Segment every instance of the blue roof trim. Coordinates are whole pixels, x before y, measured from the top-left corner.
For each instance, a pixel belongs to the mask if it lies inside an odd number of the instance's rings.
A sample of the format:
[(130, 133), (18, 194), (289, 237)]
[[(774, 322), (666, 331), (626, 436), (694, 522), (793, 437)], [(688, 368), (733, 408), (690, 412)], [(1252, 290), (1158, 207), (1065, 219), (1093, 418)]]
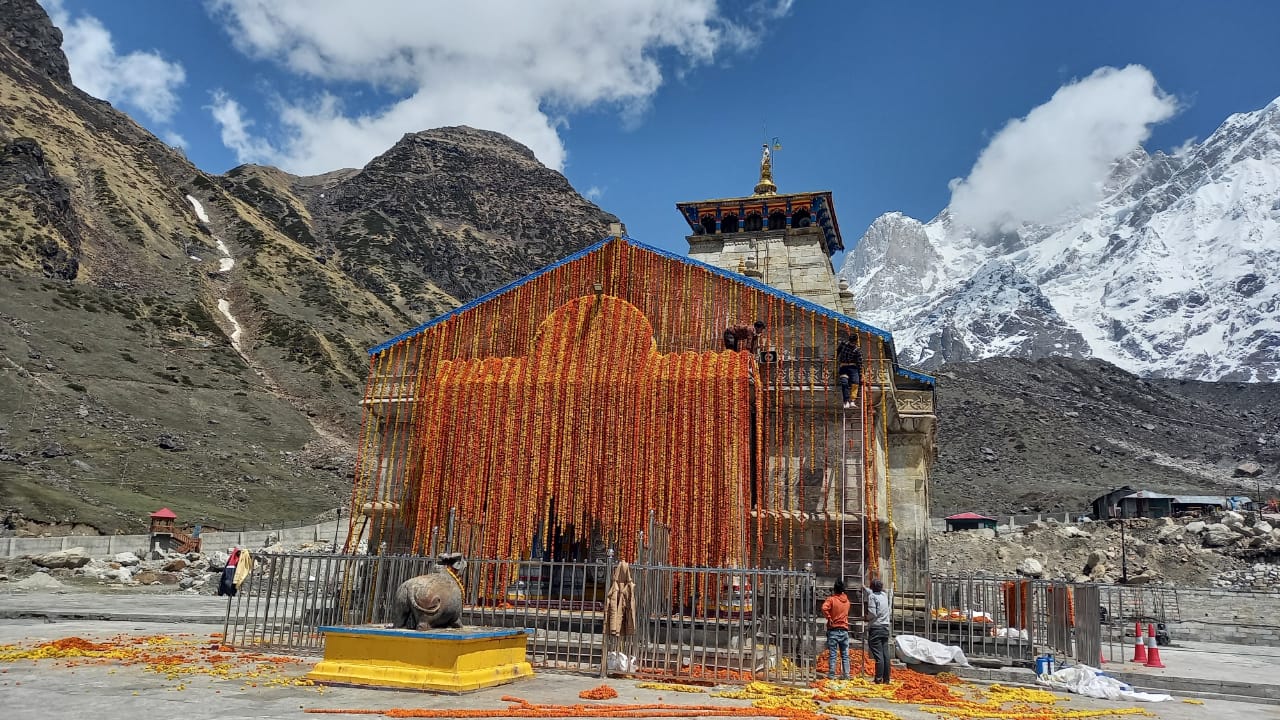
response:
[[(780, 290), (757, 280), (731, 272), (704, 262), (652, 246), (625, 235), (621, 238), (630, 244), (674, 261), (700, 268), (715, 275), (752, 288), (819, 315), (879, 337), (889, 345), (889, 355), (897, 357), (891, 333)], [(533, 280), (565, 264), (578, 260), (600, 249), (615, 239), (611, 236), (602, 240), (520, 279), (475, 299), (378, 345), (368, 351), (369, 355), (374, 355), (402, 341), (412, 337), (432, 327)], [(933, 385), (935, 380), (927, 375), (898, 367), (897, 373), (906, 377)]]
[(931, 385), (936, 385), (935, 377), (899, 366), (896, 369), (898, 374), (907, 378), (919, 381)]
[(614, 238), (610, 236), (547, 266), (453, 309), (428, 321), (417, 327), (400, 334), (368, 350), (369, 355), (375, 355), (400, 342), (410, 338), (432, 327), (533, 280), (561, 266), (579, 259), (601, 248)]

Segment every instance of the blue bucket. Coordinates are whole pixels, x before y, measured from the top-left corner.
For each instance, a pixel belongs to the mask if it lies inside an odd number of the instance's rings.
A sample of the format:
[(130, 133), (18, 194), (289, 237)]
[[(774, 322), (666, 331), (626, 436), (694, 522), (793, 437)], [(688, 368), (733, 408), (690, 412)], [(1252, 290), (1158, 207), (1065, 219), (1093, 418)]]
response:
[(1054, 656), (1052, 654), (1039, 656), (1035, 660), (1035, 674), (1038, 676), (1051, 675), (1055, 670)]

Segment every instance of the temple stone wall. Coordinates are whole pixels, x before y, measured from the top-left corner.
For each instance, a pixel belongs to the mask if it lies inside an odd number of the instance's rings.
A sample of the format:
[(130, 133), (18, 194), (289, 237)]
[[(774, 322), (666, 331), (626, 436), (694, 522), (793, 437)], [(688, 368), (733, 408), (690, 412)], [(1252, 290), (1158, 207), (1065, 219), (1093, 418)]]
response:
[(778, 231), (763, 231), (725, 235), (689, 236), (689, 257), (731, 272), (740, 272), (749, 257), (756, 260), (759, 273), (755, 278), (785, 292), (843, 313), (846, 301), (839, 296), (834, 268), (824, 249), (824, 237), (820, 228), (810, 227)]

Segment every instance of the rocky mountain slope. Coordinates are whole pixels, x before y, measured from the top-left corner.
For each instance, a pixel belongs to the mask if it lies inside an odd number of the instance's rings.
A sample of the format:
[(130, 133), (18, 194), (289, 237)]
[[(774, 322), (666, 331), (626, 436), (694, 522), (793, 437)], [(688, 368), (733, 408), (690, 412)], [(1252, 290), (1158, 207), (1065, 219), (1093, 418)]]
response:
[(35, 0), (0, 0), (0, 508), (44, 523), (83, 523), (105, 531), (142, 526), (141, 510), (168, 505), (183, 519), (220, 527), (307, 517), (337, 505), (348, 494), (359, 397), (367, 368), (366, 347), (604, 237), (613, 218), (577, 195), (562, 176), (539, 165), (528, 149), (498, 134), (456, 127), (411, 134), (363, 168), (301, 179), (271, 168), (245, 166), (221, 176), (207, 175), (122, 113), (73, 87), (59, 33)]
[[(1212, 383), (1162, 379), (1142, 379), (1100, 360), (987, 358), (976, 362), (946, 364), (937, 372), (938, 446), (931, 487), (931, 515), (938, 517), (968, 511), (990, 514), (1083, 511), (1096, 496), (1123, 485), (1169, 493), (1280, 497), (1280, 383)], [(1251, 461), (1262, 466), (1257, 477), (1234, 477), (1237, 465)]]
[(1026, 225), (1006, 234), (980, 234), (954, 225), (947, 209), (927, 224), (894, 212), (876, 219), (840, 270), (856, 291), (862, 318), (895, 331), (902, 362), (933, 369), (945, 362), (1000, 356), (1034, 358), (1055, 355), (1101, 358), (1142, 376), (1209, 380), (1280, 380), (1280, 251), (1280, 102), (1279, 98), (1260, 110), (1232, 115), (1208, 139), (1174, 156), (1137, 150), (1115, 164), (1100, 203), (1049, 226)]

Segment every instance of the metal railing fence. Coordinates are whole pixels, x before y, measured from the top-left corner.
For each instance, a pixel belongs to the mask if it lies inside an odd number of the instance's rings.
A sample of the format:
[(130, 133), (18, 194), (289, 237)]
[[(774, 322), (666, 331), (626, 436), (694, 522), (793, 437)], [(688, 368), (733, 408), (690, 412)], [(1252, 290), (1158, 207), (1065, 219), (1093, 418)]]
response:
[(1126, 645), (1131, 650), (1134, 622), (1150, 623), (1161, 628), (1178, 619), (1177, 594), (1173, 588), (1148, 586), (1126, 586), (1027, 579), (962, 576), (933, 576), (930, 580), (926, 616), (908, 609), (895, 617), (898, 631), (921, 635), (937, 642), (961, 647), (968, 656), (1000, 659), (1012, 664), (1030, 664), (1037, 654), (1049, 652), (1091, 665), (1123, 661)]
[[(636, 623), (634, 635), (607, 637), (605, 604), (616, 565), (611, 555), (598, 561), (577, 562), (470, 559), (461, 573), (464, 591), (463, 625), (529, 628), (528, 657), (534, 667), (595, 674), (615, 672), (670, 679), (766, 680), (797, 683), (812, 680), (821, 631), (814, 575), (805, 571), (676, 567), (664, 565), (631, 565)], [(392, 622), (390, 599), (403, 580), (432, 571), (434, 560), (423, 556), (262, 553), (236, 597), (229, 599), (224, 639), (231, 647), (316, 654), (323, 648), (322, 625), (384, 625)], [(656, 532), (655, 543), (661, 543), (666, 533)], [(664, 547), (647, 551), (665, 555)]]

